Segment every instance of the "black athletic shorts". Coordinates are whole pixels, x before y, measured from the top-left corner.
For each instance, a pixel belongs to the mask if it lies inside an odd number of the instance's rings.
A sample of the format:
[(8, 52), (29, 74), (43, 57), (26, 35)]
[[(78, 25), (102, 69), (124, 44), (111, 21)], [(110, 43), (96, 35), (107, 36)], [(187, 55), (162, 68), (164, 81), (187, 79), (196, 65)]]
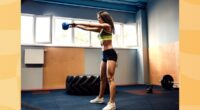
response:
[(117, 54), (115, 50), (113, 49), (107, 49), (109, 50), (104, 50), (102, 56), (102, 60), (103, 62), (107, 62), (107, 60), (112, 60), (117, 62)]

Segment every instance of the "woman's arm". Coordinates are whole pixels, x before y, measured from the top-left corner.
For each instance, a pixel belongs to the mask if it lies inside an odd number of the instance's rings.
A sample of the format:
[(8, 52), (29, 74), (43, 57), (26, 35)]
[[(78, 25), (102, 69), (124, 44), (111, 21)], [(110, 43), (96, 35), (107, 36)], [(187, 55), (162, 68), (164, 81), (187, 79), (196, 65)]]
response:
[(77, 26), (81, 28), (81, 29), (88, 30), (88, 29), (92, 31), (93, 30), (97, 30), (97, 27), (99, 31), (100, 30), (103, 28), (109, 31), (110, 29), (110, 25), (106, 23), (72, 23), (72, 27), (77, 27)]
[(98, 23), (73, 23), (76, 25), (81, 25), (89, 27), (93, 27), (102, 28), (106, 28), (110, 27), (110, 25), (106, 23), (100, 23), (102, 24)]
[(101, 29), (97, 27), (93, 27), (81, 25), (77, 25), (77, 24), (73, 27), (76, 27), (87, 31), (100, 32)]

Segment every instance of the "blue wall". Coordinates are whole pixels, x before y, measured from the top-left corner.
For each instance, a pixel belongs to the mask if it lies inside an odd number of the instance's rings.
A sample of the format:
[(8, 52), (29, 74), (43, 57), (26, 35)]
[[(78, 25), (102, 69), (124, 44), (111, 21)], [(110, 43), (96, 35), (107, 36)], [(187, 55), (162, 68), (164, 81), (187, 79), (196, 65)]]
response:
[[(62, 5), (56, 4), (47, 3), (32, 1), (25, 1), (21, 6), (21, 11), (22, 13), (26, 13), (40, 15), (49, 15), (65, 17), (76, 18), (87, 19), (96, 20), (96, 13), (101, 10), (97, 9), (91, 8), (86, 8), (75, 6)], [(134, 13), (123, 12), (115, 11), (109, 11), (111, 10), (107, 11), (111, 14), (114, 20), (114, 21), (118, 22), (127, 23), (133, 23), (135, 22), (135, 18), (136, 14)]]

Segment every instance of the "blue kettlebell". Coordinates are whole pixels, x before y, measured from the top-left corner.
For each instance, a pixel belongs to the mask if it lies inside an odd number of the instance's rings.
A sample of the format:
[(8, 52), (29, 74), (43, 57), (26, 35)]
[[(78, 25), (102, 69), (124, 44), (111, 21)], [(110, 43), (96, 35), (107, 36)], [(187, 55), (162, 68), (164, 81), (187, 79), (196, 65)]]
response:
[(62, 24), (62, 29), (64, 30), (68, 30), (69, 27), (71, 27), (71, 25), (65, 22), (63, 23)]

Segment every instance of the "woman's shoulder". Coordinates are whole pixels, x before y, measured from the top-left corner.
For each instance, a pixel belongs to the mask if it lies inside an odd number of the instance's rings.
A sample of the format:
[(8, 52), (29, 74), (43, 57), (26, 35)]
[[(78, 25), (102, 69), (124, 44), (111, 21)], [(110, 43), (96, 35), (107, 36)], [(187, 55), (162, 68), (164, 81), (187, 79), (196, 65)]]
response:
[(104, 23), (105, 26), (102, 28), (103, 30), (110, 33), (111, 32), (112, 34), (112, 30), (111, 27), (108, 23)]

